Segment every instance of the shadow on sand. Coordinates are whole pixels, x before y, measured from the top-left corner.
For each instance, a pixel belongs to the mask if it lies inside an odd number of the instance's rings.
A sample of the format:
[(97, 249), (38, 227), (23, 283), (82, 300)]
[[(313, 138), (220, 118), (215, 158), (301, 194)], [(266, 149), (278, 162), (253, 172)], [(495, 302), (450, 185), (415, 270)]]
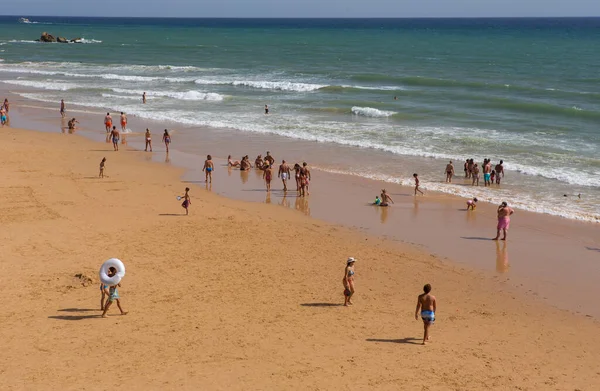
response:
[(97, 318), (101, 318), (101, 314), (96, 314), (92, 315), (65, 315), (51, 316), (47, 317), (50, 319), (69, 320), (79, 320)]
[(372, 342), (382, 342), (391, 343), (408, 344), (421, 345), (421, 343), (422, 339), (410, 337), (406, 337), (408, 338), (396, 339), (376, 339), (370, 338), (365, 341)]
[(586, 249), (592, 251), (600, 252), (600, 248), (588, 247), (586, 245)]
[(461, 239), (474, 240), (479, 240), (492, 241), (492, 238), (484, 237), (461, 237)]
[(73, 308), (67, 308), (63, 309), (59, 309), (58, 312), (86, 312), (97, 311), (101, 311), (96, 309), (91, 309)]
[(306, 307), (335, 307), (342, 306), (342, 304), (338, 303), (304, 303), (300, 305)]
[(179, 214), (171, 213), (161, 213), (163, 214), (159, 214), (159, 216), (186, 216), (186, 214), (184, 213)]

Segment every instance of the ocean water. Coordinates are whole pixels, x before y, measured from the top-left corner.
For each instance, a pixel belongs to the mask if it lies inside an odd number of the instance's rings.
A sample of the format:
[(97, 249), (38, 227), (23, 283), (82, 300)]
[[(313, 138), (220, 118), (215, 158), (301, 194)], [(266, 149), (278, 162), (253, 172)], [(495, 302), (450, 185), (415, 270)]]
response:
[[(32, 23), (19, 23), (18, 17), (0, 17), (0, 82), (8, 89), (30, 99), (55, 104), (62, 98), (69, 104), (114, 111), (157, 121), (170, 120), (201, 130), (207, 126), (224, 131), (267, 134), (325, 143), (335, 148), (340, 146), (380, 151), (373, 158), (351, 163), (322, 160), (312, 163), (321, 169), (405, 184), (411, 183), (412, 173), (418, 170), (425, 188), (495, 202), (506, 200), (523, 209), (589, 221), (600, 222), (600, 77), (596, 66), (600, 63), (600, 19), (456, 19), (290, 20), (29, 18)], [(465, 158), (503, 160), (508, 173), (501, 188), (473, 188), (459, 180), (453, 185), (443, 184), (443, 170), (448, 159), (452, 159), (460, 176)], [(82, 44), (44, 44), (33, 42), (44, 31), (69, 38), (83, 38)], [(141, 105), (141, 94), (146, 91), (149, 104)], [(271, 115), (263, 115), (264, 104), (269, 104)]]

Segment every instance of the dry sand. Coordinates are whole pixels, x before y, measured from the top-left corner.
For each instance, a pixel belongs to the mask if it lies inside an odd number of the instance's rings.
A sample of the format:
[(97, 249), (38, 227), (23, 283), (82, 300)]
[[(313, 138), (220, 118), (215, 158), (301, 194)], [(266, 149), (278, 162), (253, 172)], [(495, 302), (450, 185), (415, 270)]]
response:
[[(354, 389), (399, 390), (595, 390), (600, 383), (600, 324), (592, 319), (571, 314), (526, 298), (480, 272), (463, 269), (416, 250), (312, 219), (286, 208), (226, 199), (192, 186), (191, 216), (185, 217), (175, 197), (183, 191), (179, 170), (143, 161), (141, 151), (112, 152), (112, 147), (71, 135), (47, 134), (5, 128), (0, 131), (0, 249), (1, 338), (0, 383), (7, 390), (100, 390), (118, 387), (128, 390), (169, 389), (187, 390)], [(103, 261), (116, 255), (128, 266), (120, 293), (127, 316), (112, 308), (107, 319), (100, 318), (97, 270)], [(432, 283), (439, 302), (438, 317), (429, 346), (419, 346), (423, 324), (413, 318), (416, 296), (426, 282)], [(341, 281), (345, 260), (348, 255), (357, 257), (355, 306), (344, 308)], [(107, 179), (96, 178), (101, 157), (107, 156)], [(593, 298), (581, 297), (595, 307)]]

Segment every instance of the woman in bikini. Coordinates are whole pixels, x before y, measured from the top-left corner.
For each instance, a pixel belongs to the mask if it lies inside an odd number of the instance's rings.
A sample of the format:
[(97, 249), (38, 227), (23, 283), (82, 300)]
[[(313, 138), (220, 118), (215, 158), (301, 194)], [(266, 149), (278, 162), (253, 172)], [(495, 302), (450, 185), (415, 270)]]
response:
[(150, 148), (150, 152), (152, 152), (152, 147), (151, 134), (148, 128), (146, 129), (145, 138), (145, 151), (149, 150), (148, 149), (148, 147)]
[(228, 166), (231, 167), (238, 167), (240, 166), (240, 162), (236, 160), (237, 161), (232, 161), (232, 159), (231, 155), (228, 155)]
[(164, 131), (163, 138), (163, 142), (165, 143), (166, 149), (167, 154), (169, 151), (169, 145), (171, 142), (171, 137), (167, 129), (165, 129)]
[(351, 300), (352, 297), (355, 292), (354, 283), (354, 277), (353, 277), (355, 273), (354, 268), (355, 259), (352, 257), (348, 257), (347, 264), (344, 271), (344, 275), (343, 280), (345, 301), (344, 306), (352, 305), (353, 304)]
[(270, 166), (268, 165), (266, 165), (264, 169), (263, 175), (263, 179), (265, 180), (267, 192), (270, 192), (271, 190), (272, 170)]
[(297, 188), (297, 192), (300, 192), (301, 188), (301, 168), (299, 164), (297, 163), (296, 162), (293, 169), (295, 173), (295, 177)]

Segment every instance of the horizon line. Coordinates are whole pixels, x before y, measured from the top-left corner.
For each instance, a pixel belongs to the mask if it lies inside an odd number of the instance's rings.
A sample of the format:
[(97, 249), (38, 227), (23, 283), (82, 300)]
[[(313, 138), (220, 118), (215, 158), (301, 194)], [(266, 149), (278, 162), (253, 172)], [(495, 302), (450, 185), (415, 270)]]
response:
[(400, 16), (396, 17), (378, 16), (371, 17), (335, 16), (294, 17), (286, 16), (255, 17), (217, 16), (201, 16), (197, 17), (179, 16), (96, 16), (74, 15), (0, 15), (0, 18), (8, 18), (13, 17), (17, 18), (28, 17), (52, 17), (75, 18), (85, 18), (98, 19), (102, 18), (119, 19), (176, 19), (228, 19), (251, 20), (278, 19), (303, 20), (326, 19), (342, 19), (371, 20), (376, 19), (387, 20), (410, 19), (599, 19), (600, 15), (594, 16), (500, 16)]

